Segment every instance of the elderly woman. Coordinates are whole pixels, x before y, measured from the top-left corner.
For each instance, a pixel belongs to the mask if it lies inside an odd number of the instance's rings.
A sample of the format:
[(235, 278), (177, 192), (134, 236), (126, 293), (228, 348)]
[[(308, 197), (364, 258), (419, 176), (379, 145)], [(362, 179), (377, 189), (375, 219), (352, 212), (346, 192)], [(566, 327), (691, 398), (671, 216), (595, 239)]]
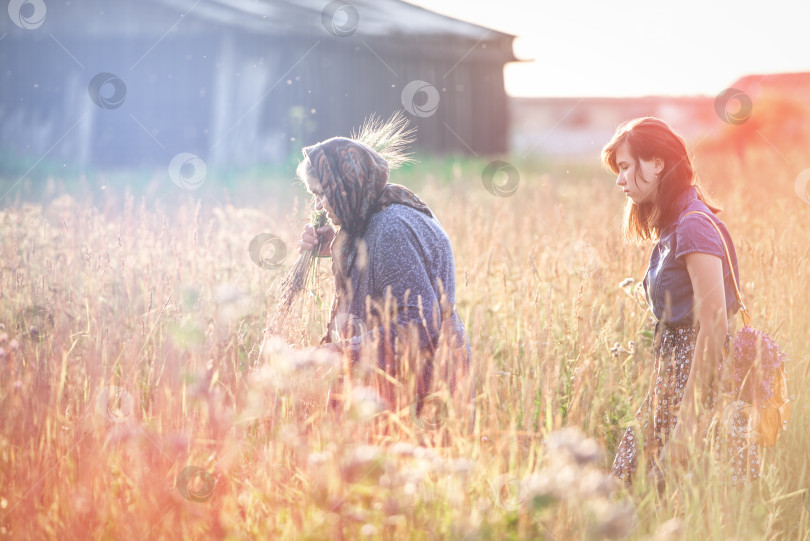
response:
[(455, 266), (449, 238), (429, 207), (405, 186), (389, 183), (389, 164), (377, 151), (355, 139), (336, 137), (303, 149), (304, 157), (298, 168), (299, 176), (316, 199), (316, 210), (325, 209), (331, 224), (315, 229), (306, 225), (299, 242), (299, 251), (319, 249), (319, 256), (331, 256), (336, 291), (327, 334), (321, 342), (351, 358), (353, 367), (360, 360), (368, 360), (395, 377), (400, 376), (405, 364), (417, 373), (417, 394), (420, 406), (430, 387), (435, 366), (445, 366), (444, 377), (452, 393), (458, 376), (469, 369), (470, 349), (465, 328), (455, 309)]

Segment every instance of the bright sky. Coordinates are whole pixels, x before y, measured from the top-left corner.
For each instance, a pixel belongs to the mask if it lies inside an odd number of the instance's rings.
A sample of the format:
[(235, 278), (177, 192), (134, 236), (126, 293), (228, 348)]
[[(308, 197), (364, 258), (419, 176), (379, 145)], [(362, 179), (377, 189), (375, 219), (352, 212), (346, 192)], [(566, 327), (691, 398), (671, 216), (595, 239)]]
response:
[(644, 0), (428, 0), (406, 0), (412, 3), (443, 14), (520, 36), (515, 42), (514, 50), (519, 59), (535, 59), (530, 63), (507, 65), (505, 73), (507, 93), (517, 96), (620, 96), (717, 94), (745, 74), (810, 71), (810, 2), (806, 0), (775, 0), (748, 2), (721, 0), (680, 0), (667, 2)]

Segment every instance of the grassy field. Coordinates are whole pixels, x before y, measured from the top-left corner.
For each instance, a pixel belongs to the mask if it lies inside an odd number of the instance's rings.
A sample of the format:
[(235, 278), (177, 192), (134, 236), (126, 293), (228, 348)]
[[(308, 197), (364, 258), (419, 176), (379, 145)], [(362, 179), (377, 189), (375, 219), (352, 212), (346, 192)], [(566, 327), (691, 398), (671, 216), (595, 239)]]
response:
[[(619, 231), (623, 195), (596, 162), (563, 165), (514, 162), (521, 179), (512, 197), (492, 196), (481, 183), (482, 162), (415, 165), (393, 180), (412, 185), (434, 210), (451, 238), (456, 256), (458, 308), (471, 338), (475, 370), (474, 416), (439, 384), (421, 416), (414, 415), (412, 384), (406, 371), (395, 402), (384, 407), (374, 390), (374, 373), (340, 379), (340, 360), (307, 353), (323, 332), (333, 291), (325, 264), (317, 294), (305, 299), (300, 320), (288, 322), (296, 349), (277, 339), (262, 346), (263, 329), (274, 310), (280, 280), (295, 258), (294, 246), (309, 211), (302, 186), (246, 181), (226, 191), (212, 177), (197, 191), (185, 193), (165, 178), (143, 179), (148, 189), (133, 197), (113, 177), (88, 178), (66, 190), (58, 178), (43, 183), (39, 203), (5, 201), (0, 220), (0, 538), (17, 539), (554, 539), (810, 539), (810, 421), (802, 389), (808, 388), (810, 209), (793, 188), (798, 173), (810, 165), (810, 155), (779, 156), (765, 149), (748, 157), (746, 165), (724, 153), (700, 154), (697, 167), (716, 196), (737, 245), (744, 295), (755, 323), (775, 336), (789, 356), (793, 416), (777, 447), (766, 450), (761, 480), (739, 489), (728, 486), (696, 456), (688, 473), (674, 476), (660, 494), (641, 478), (630, 491), (611, 485), (606, 476), (617, 442), (645, 393), (651, 365), (650, 313), (621, 281), (642, 279), (650, 248), (623, 245)], [(279, 237), (289, 253), (268, 256), (266, 269), (252, 261), (247, 246), (261, 232)]]

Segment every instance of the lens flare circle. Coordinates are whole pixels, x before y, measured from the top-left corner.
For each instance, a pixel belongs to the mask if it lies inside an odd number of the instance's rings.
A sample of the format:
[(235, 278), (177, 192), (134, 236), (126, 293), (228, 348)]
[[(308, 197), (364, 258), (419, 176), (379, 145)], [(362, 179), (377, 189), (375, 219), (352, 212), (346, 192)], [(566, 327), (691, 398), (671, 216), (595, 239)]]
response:
[[(406, 111), (415, 116), (421, 118), (426, 118), (432, 116), (437, 111), (440, 100), (440, 95), (438, 90), (428, 82), (420, 80), (415, 80), (408, 83), (403, 89), (401, 96), (401, 102)], [(416, 97), (420, 93), (425, 95), (425, 102), (422, 104), (417, 104)]]
[(431, 431), (439, 429), (446, 421), (448, 414), (448, 408), (446, 403), (439, 395), (429, 395), (422, 400), (422, 409), (417, 413), (418, 402), (412, 403), (410, 407), (410, 414), (413, 421), (418, 427), (424, 430)]
[(598, 270), (602, 267), (601, 259), (597, 250), (591, 245), (581, 240), (578, 240), (567, 245), (563, 252), (563, 259), (564, 265), (569, 274), (589, 275)]
[(109, 421), (115, 423), (122, 423), (129, 419), (135, 413), (135, 400), (133, 396), (122, 387), (114, 386), (110, 386), (101, 390), (96, 399), (96, 410)]
[[(281, 267), (287, 254), (287, 249), (285, 243), (278, 237), (269, 233), (260, 233), (251, 240), (248, 251), (251, 259), (256, 265), (262, 268), (270, 270)], [(269, 247), (272, 250), (269, 256), (264, 255)]]
[(362, 319), (350, 313), (340, 313), (335, 316), (334, 327), (330, 334), (333, 342), (341, 344), (343, 348), (352, 351), (358, 351), (362, 346), (362, 342), (359, 338), (367, 332), (367, 327)]
[(22, 333), (28, 338), (35, 340), (42, 340), (52, 333), (54, 326), (54, 317), (46, 308), (38, 305), (31, 305), (20, 311), (18, 318), (20, 326), (22, 327)]
[[(178, 473), (176, 480), (176, 487), (181, 496), (186, 499), (193, 502), (202, 503), (210, 499), (213, 495), (216, 484), (214, 477), (206, 470), (197, 466), (187, 466)], [(201, 486), (197, 489), (192, 488), (192, 484), (197, 477), (201, 482)]]
[[(746, 93), (739, 89), (733, 88), (727, 88), (716, 96), (714, 105), (716, 113), (721, 120), (732, 125), (740, 125), (746, 122), (751, 116), (753, 105), (751, 98)], [(729, 106), (734, 103), (739, 104), (735, 111)]]
[(493, 481), (492, 486), (493, 498), (496, 504), (502, 508), (509, 511), (513, 511), (519, 508), (527, 499), (527, 492), (525, 484), (517, 476), (510, 474), (503, 474), (496, 477)]
[[(88, 86), (88, 92), (91, 99), (98, 107), (111, 110), (119, 108), (124, 103), (127, 91), (127, 87), (123, 79), (112, 73), (102, 72), (93, 77)], [(112, 95), (104, 95), (103, 89), (112, 87)]]
[(360, 18), (358, 10), (351, 4), (342, 0), (333, 0), (326, 5), (321, 13), (321, 20), (324, 27), (329, 33), (337, 37), (348, 37), (355, 33), (359, 25)]
[[(183, 189), (191, 191), (195, 190), (201, 187), (206, 179), (207, 171), (206, 163), (197, 155), (190, 153), (178, 153), (170, 162), (168, 168), (168, 172), (171, 179), (177, 186)], [(188, 169), (191, 167), (192, 171), (189, 175)]]
[(722, 413), (722, 417), (724, 425), (728, 433), (733, 437), (741, 437), (745, 438), (754, 435), (759, 427), (761, 420), (760, 412), (753, 406), (743, 401), (735, 400), (725, 406)]
[[(10, 18), (14, 24), (23, 29), (32, 30), (38, 28), (43, 24), (47, 10), (44, 0), (11, 0), (8, 6), (8, 13)], [(23, 8), (29, 5), (32, 9), (32, 13), (28, 16), (23, 16)]]
[(800, 199), (806, 204), (810, 204), (810, 167), (800, 172), (798, 176), (796, 177), (794, 185), (795, 192)]
[[(520, 175), (517, 169), (509, 163), (501, 160), (494, 160), (486, 165), (482, 172), (482, 183), (484, 187), (489, 193), (498, 197), (509, 197), (515, 194), (518, 188), (520, 181)], [(498, 174), (505, 175), (506, 179), (502, 182), (496, 182), (495, 179)]]

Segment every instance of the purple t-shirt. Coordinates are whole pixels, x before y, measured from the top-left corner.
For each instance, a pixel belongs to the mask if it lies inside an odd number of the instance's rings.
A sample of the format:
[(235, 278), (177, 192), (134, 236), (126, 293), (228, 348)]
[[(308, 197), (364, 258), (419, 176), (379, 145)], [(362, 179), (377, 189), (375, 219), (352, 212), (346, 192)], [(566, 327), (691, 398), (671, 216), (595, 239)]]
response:
[[(739, 284), (739, 274), (735, 249), (727, 228), (698, 197), (695, 187), (691, 187), (679, 195), (676, 205), (679, 210), (677, 219), (662, 229), (659, 240), (653, 248), (644, 282), (648, 302), (654, 316), (660, 321), (674, 325), (693, 324), (694, 294), (684, 256), (696, 252), (710, 254), (722, 259), (726, 306), (729, 314), (735, 313), (739, 308), (722, 240), (715, 229), (708, 220), (713, 220), (723, 233), (734, 267), (734, 272)], [(698, 210), (708, 214), (711, 218), (698, 214), (683, 215), (694, 210)]]

